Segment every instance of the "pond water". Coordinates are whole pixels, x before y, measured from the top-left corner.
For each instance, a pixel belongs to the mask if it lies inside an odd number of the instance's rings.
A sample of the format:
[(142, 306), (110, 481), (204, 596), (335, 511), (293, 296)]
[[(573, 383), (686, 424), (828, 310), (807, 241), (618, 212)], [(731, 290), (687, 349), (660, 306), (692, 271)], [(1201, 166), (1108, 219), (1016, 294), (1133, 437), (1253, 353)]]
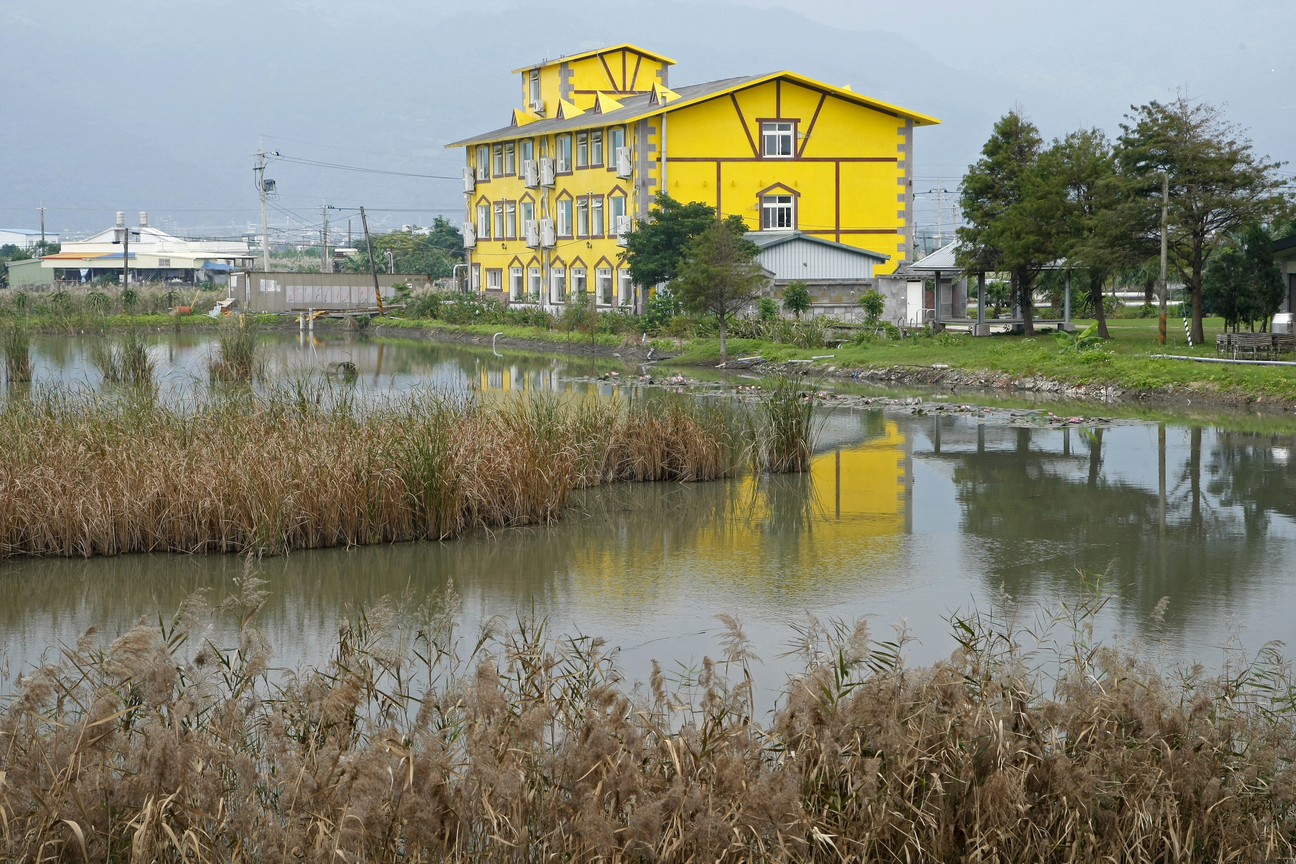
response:
[[(645, 681), (651, 659), (694, 666), (717, 649), (719, 611), (739, 615), (763, 660), (756, 683), (771, 694), (801, 662), (785, 653), (808, 617), (870, 620), (875, 638), (894, 639), (890, 624), (905, 621), (917, 640), (908, 650), (910, 663), (929, 663), (954, 649), (947, 617), (961, 610), (990, 607), (1007, 595), (1021, 608), (1075, 599), (1081, 592), (1080, 570), (1104, 575), (1111, 595), (1099, 632), (1147, 642), (1168, 660), (1220, 664), (1222, 646), (1235, 634), (1250, 648), (1292, 636), (1296, 614), (1296, 427), (1260, 433), (1188, 422), (1042, 425), (1032, 419), (991, 423), (971, 411), (920, 414), (895, 407), (837, 409), (828, 419), (809, 475), (685, 485), (653, 484), (590, 490), (561, 523), (445, 542), (295, 553), (260, 563), (272, 595), (262, 622), (283, 667), (320, 662), (331, 647), (339, 614), (386, 596), (426, 596), (453, 582), (467, 628), (491, 616), (543, 615), (553, 632), (604, 635), (629, 679)], [(111, 634), (125, 629), (139, 616), (168, 612), (199, 587), (226, 594), (243, 563), (229, 556), (128, 556), (93, 560), (15, 560), (0, 565), (0, 641), (11, 671), (28, 666), (58, 642), (69, 643), (92, 624)], [(345, 352), (375, 390), (427, 384), (560, 390), (608, 386), (567, 381), (623, 366), (585, 359), (508, 355), (436, 344), (367, 342), (303, 345), (294, 338), (275, 342), (270, 356), (285, 369), (309, 356), (316, 369)], [(42, 340), (37, 374), (96, 385), (81, 342)], [(189, 336), (165, 347), (179, 387), (198, 387), (205, 339)], [(1150, 617), (1162, 597), (1170, 598), (1163, 624)]]

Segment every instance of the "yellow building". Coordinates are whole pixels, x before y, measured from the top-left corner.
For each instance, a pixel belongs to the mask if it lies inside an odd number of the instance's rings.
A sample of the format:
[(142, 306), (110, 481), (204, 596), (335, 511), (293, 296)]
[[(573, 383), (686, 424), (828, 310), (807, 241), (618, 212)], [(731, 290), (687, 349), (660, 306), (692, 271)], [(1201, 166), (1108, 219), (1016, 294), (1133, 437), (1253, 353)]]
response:
[(448, 145), (466, 148), (464, 234), (471, 289), (503, 299), (554, 306), (581, 292), (592, 293), (598, 306), (640, 308), (644, 293), (632, 284), (622, 259), (624, 236), (647, 214), (660, 189), (682, 202), (703, 201), (725, 216), (740, 214), (754, 231), (798, 231), (829, 241), (872, 250), (890, 258), (875, 271), (880, 275), (911, 259), (913, 129), (939, 120), (789, 72), (747, 76), (670, 89), (668, 75), (673, 60), (626, 43), (517, 69), (522, 97), (507, 126)]

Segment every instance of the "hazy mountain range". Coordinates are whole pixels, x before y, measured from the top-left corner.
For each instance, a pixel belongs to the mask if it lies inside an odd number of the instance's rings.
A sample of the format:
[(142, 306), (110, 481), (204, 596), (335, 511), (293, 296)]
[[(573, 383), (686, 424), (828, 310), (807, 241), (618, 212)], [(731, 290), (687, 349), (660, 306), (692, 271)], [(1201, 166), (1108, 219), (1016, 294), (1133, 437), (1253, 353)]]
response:
[[(1167, 98), (1178, 87), (1227, 106), (1230, 118), (1247, 127), (1260, 150), (1283, 160), (1296, 154), (1296, 3), (1211, 4), (1192, 2), (1058, 4), (918, 2), (904, 5), (811, 0), (791, 9), (766, 3), (704, 2), (435, 3), (388, 0), (367, 3), (140, 0), (126, 7), (80, 0), (5, 0), (0, 7), (0, 74), (9, 103), (0, 130), (0, 227), (36, 227), (42, 201), (50, 230), (85, 231), (108, 225), (115, 210), (149, 210), (154, 225), (189, 233), (234, 234), (259, 221), (251, 155), (262, 132), (269, 150), (325, 162), (455, 178), (440, 180), (380, 175), (279, 163), (268, 171), (279, 187), (271, 224), (318, 223), (321, 200), (342, 208), (364, 205), (385, 226), (459, 216), (461, 151), (444, 151), (445, 142), (504, 124), (519, 90), (511, 69), (545, 58), (629, 40), (674, 58), (673, 86), (787, 68), (940, 117), (944, 124), (916, 132), (916, 192), (955, 186), (999, 115), (1019, 103), (1049, 138), (1082, 125), (1100, 125), (1113, 135), (1129, 104)], [(934, 205), (924, 197), (916, 207), (922, 228), (935, 229)], [(354, 213), (343, 208), (330, 218), (336, 226)]]

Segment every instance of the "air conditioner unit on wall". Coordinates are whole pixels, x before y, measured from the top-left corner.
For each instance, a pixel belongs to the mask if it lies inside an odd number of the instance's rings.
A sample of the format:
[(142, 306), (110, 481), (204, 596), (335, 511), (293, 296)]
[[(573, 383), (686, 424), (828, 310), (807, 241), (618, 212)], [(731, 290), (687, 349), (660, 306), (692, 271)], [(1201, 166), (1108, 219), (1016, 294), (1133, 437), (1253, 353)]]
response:
[(530, 248), (537, 248), (540, 244), (540, 227), (537, 220), (532, 219), (526, 221), (524, 228), (524, 233), (526, 246)]
[(476, 225), (472, 222), (465, 221), (462, 226), (463, 244), (465, 248), (474, 248), (476, 241)]
[(540, 185), (551, 188), (555, 186), (556, 173), (554, 160), (550, 157), (542, 157), (540, 161)]
[(551, 248), (556, 246), (556, 236), (553, 219), (542, 219), (540, 222), (540, 245), (545, 248)]
[(619, 178), (629, 178), (632, 174), (632, 161), (631, 148), (623, 146), (616, 149), (616, 173)]
[(523, 161), (523, 167), (524, 183), (527, 188), (534, 188), (539, 185), (539, 166), (537, 160), (532, 159)]
[(470, 193), (474, 191), (476, 179), (474, 169), (470, 167), (463, 167), (463, 177), (464, 191)]
[(536, 99), (531, 102), (531, 111), (542, 116), (545, 114), (545, 103), (543, 99)]

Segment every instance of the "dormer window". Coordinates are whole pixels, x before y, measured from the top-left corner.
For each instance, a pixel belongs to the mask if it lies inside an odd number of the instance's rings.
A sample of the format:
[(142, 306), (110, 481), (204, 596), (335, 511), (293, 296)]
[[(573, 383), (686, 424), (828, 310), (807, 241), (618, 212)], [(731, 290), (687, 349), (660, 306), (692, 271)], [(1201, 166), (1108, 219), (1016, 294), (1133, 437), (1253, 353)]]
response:
[(762, 155), (767, 158), (790, 158), (794, 156), (794, 145), (795, 132), (794, 123), (788, 122), (762, 122)]

